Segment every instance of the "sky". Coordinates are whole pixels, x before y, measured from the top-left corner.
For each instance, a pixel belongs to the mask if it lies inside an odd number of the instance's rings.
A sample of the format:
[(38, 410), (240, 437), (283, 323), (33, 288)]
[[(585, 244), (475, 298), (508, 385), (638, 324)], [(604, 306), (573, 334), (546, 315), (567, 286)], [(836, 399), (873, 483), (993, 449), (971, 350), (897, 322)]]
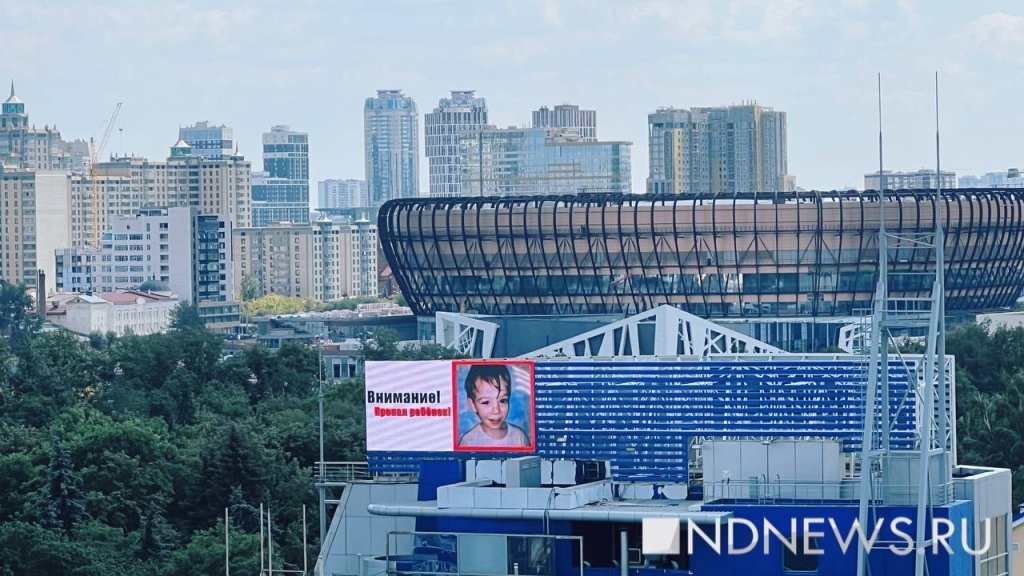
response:
[[(935, 167), (935, 71), (939, 72), (942, 167), (964, 175), (1024, 167), (1019, 136), (1024, 135), (1024, 114), (1020, 113), (1024, 56), (1024, 5), (1016, 1), (890, 0), (520, 0), (230, 1), (0, 0), (0, 82), (12, 78), (34, 124), (57, 125), (65, 139), (100, 137), (117, 101), (124, 103), (106, 152), (165, 159), (180, 127), (204, 120), (233, 127), (239, 152), (261, 169), (261, 134), (279, 123), (309, 133), (311, 179), (364, 178), (362, 104), (379, 89), (401, 89), (415, 100), (422, 116), (451, 90), (473, 89), (487, 101), (492, 125), (528, 125), (532, 109), (568, 102), (597, 111), (599, 139), (631, 141), (633, 191), (642, 193), (647, 175), (647, 114), (661, 107), (719, 106), (754, 101), (788, 114), (788, 167), (800, 188), (825, 190), (863, 187), (863, 173), (878, 170), (877, 74), (881, 74), (885, 168), (905, 171)], [(421, 194), (428, 192), (421, 120)]]

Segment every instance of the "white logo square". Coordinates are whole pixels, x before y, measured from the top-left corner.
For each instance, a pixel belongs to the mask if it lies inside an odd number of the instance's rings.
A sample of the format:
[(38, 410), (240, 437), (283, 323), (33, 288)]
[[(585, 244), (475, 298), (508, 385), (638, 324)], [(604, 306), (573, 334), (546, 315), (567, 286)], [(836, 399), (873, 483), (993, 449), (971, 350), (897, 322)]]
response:
[(672, 555), (679, 554), (680, 546), (680, 520), (676, 518), (642, 518), (642, 554), (647, 555)]

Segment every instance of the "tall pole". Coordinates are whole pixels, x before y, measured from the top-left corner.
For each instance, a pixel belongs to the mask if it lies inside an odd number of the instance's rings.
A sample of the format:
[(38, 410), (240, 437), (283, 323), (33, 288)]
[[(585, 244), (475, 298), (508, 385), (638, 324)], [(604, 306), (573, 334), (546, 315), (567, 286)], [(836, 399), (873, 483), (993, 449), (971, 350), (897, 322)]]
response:
[(890, 407), (890, 396), (888, 372), (888, 287), (888, 239), (886, 215), (886, 202), (885, 195), (886, 181), (883, 168), (883, 142), (882, 119), (881, 81), (879, 72), (878, 77), (879, 151), (879, 197), (880, 205), (879, 212), (881, 220), (879, 238), (879, 287), (883, 293), (879, 305), (879, 318), (878, 351), (880, 367), (879, 378), (881, 390), (882, 442), (882, 450), (888, 450), (890, 443), (891, 422)]
[(319, 473), (318, 478), (320, 542), (322, 547), (325, 540), (327, 528), (326, 509), (325, 460), (324, 435), (324, 406), (325, 402), (324, 387), (325, 370), (323, 356), (323, 343), (327, 338), (327, 324), (325, 320), (322, 330), (323, 334), (318, 349), (319, 374), (318, 393), (319, 427)]
[(264, 518), (264, 506), (262, 502), (260, 504), (259, 516), (260, 538), (259, 544), (260, 546), (260, 576), (263, 576), (265, 572), (264, 539), (264, 526), (263, 522)]
[[(935, 82), (936, 129), (936, 195), (933, 203), (935, 276), (933, 287), (927, 349), (924, 359), (925, 376), (921, 411), (919, 415), (919, 470), (916, 529), (918, 547), (925, 547), (927, 509), (934, 503), (931, 497), (932, 483), (939, 479), (938, 484), (945, 488), (945, 472), (941, 479), (930, 478), (930, 465), (934, 435), (932, 421), (935, 416), (935, 393), (937, 388), (941, 409), (938, 414), (937, 422), (940, 432), (945, 429), (945, 405), (943, 398), (945, 393), (944, 314), (944, 239), (942, 231), (940, 211), (941, 191), (941, 175), (939, 155), (938, 76), (936, 71)], [(915, 566), (915, 576), (923, 576), (925, 569), (924, 556), (917, 555)], [(946, 452), (946, 438), (942, 433), (938, 439), (938, 451)], [(944, 462), (943, 470), (949, 470), (949, 464)]]
[(302, 508), (303, 541), (303, 576), (305, 576), (308, 572), (308, 563), (307, 540), (306, 506), (305, 503)]
[(226, 506), (225, 511), (224, 521), (225, 533), (225, 576), (230, 576), (230, 572), (229, 567), (230, 563), (229, 548), (229, 510)]
[(272, 519), (272, 515), (270, 507), (268, 502), (267, 507), (267, 525), (268, 547), (268, 572), (269, 576), (273, 576), (273, 554)]
[[(871, 321), (871, 343), (868, 356), (868, 376), (865, 388), (865, 409), (862, 435), (861, 458), (861, 474), (858, 521), (863, 528), (869, 525), (869, 507), (874, 501), (872, 473), (874, 461), (889, 447), (890, 407), (888, 384), (888, 366), (887, 309), (888, 291), (887, 276), (888, 254), (885, 201), (885, 180), (883, 162), (883, 147), (881, 81), (879, 72), (878, 77), (878, 119), (879, 187), (878, 280), (875, 291)], [(881, 434), (880, 451), (875, 449), (875, 425), (876, 393), (881, 388)], [(862, 545), (858, 545), (857, 576), (865, 576), (868, 572), (868, 550)]]
[(939, 209), (943, 206), (941, 191), (940, 149), (939, 126), (939, 95), (938, 70), (935, 74), (936, 139), (936, 160), (937, 182), (935, 228), (936, 259), (937, 265), (936, 275), (937, 289), (940, 296), (937, 303), (938, 308), (936, 348), (936, 353), (939, 364), (939, 370), (937, 374), (937, 383), (939, 392), (938, 403), (938, 413), (940, 417), (938, 423), (939, 441), (941, 446), (945, 451), (947, 444), (951, 447), (954, 457), (954, 462), (948, 463), (943, 469), (948, 470), (955, 461), (955, 453), (956, 447), (955, 436), (951, 435), (946, 420), (949, 399), (946, 392), (946, 384), (945, 359), (946, 353), (945, 330), (945, 286), (944, 231), (942, 221), (944, 217)]

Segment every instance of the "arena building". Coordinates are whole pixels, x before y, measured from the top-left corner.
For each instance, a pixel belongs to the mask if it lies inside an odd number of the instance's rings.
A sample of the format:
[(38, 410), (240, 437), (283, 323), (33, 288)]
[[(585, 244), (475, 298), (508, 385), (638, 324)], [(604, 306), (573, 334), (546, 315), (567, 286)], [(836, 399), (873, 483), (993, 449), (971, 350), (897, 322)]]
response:
[[(431, 316), (438, 312), (499, 316), (541, 315), (555, 318), (585, 314), (635, 314), (667, 304), (785, 348), (806, 351), (837, 344), (839, 329), (870, 310), (878, 269), (879, 193), (834, 191), (683, 197), (667, 195), (582, 195), (559, 197), (404, 199), (388, 203), (379, 210), (379, 236), (395, 279), (416, 315)], [(950, 316), (988, 311), (1013, 306), (1024, 284), (1024, 194), (1016, 190), (963, 189), (943, 191), (939, 210), (945, 231), (946, 309)], [(932, 251), (918, 249), (912, 238), (932, 232), (936, 210), (934, 190), (886, 191), (886, 227), (904, 243), (890, 247), (889, 297), (913, 299), (926, 296), (931, 290)]]

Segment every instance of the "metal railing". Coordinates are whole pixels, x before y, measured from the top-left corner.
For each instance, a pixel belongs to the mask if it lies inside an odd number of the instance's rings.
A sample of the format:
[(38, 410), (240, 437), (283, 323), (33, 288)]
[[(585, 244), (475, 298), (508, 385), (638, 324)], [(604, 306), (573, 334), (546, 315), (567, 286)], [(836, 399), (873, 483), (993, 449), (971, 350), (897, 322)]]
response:
[[(803, 504), (858, 500), (860, 496), (860, 482), (858, 477), (839, 481), (753, 480), (730, 480), (704, 483), (703, 500), (706, 504), (724, 500), (768, 504)], [(871, 490), (874, 499), (881, 505), (908, 505), (916, 503), (918, 486), (914, 484), (898, 484), (875, 481)], [(954, 496), (954, 484), (950, 482), (930, 485), (931, 501), (938, 506), (952, 501)]]
[(371, 481), (381, 483), (398, 483), (415, 482), (418, 478), (418, 472), (377, 472), (371, 471), (368, 462), (339, 461), (323, 462), (317, 462), (313, 469), (314, 479), (317, 484), (341, 484), (359, 481)]

